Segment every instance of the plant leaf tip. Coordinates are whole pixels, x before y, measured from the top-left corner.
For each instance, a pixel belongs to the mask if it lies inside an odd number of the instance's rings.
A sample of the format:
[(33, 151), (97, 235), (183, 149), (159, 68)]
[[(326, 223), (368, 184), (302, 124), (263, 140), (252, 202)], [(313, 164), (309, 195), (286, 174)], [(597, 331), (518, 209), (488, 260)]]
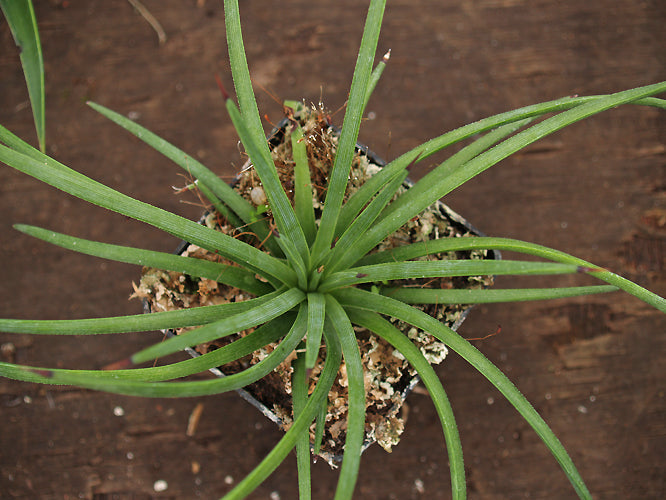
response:
[(608, 270), (601, 268), (597, 267), (579, 266), (577, 268), (577, 272), (580, 273), (603, 272)]
[(222, 94), (225, 101), (225, 102), (229, 100), (230, 99), (230, 95), (229, 94), (226, 90), (222, 82), (221, 78), (219, 74), (215, 75), (216, 82)]
[(391, 55), (391, 49), (388, 49), (388, 50), (384, 55), (382, 59), (382, 60), (384, 63), (388, 63)]

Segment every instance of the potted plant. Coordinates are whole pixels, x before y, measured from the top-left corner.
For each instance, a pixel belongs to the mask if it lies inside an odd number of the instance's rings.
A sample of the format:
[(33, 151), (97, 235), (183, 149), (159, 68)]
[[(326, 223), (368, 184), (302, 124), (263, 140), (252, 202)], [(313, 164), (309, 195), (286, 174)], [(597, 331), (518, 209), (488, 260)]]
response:
[[(296, 447), (299, 464), (299, 483), (304, 497), (308, 496), (309, 426), (321, 413), (343, 357), (348, 378), (348, 414), (345, 450), (337, 496), (350, 498), (357, 475), (365, 427), (364, 377), (352, 323), (366, 327), (395, 346), (420, 374), (436, 405), (446, 437), (454, 496), (464, 495), (465, 484), (461, 449), (451, 410), (439, 380), (418, 349), (383, 316), (397, 318), (430, 333), (466, 359), (500, 389), (546, 442), (581, 497), (589, 495), (566, 452), (539, 416), (502, 373), (469, 344), (445, 326), (408, 303), (477, 302), (567, 296), (571, 294), (610, 291), (610, 287), (545, 290), (475, 290), (461, 300), (456, 291), (410, 289), (401, 285), (403, 280), (460, 275), (587, 273), (629, 292), (663, 311), (664, 300), (609, 272), (559, 252), (523, 242), (494, 238), (441, 239), (435, 244), (413, 244), (389, 253), (370, 253), (382, 241), (456, 186), (538, 139), (569, 124), (625, 102), (661, 106), (661, 101), (648, 98), (665, 90), (663, 83), (606, 96), (567, 98), (510, 112), (478, 122), (441, 136), (392, 161), (343, 204), (360, 120), (373, 80), (372, 62), (384, 5), (376, 1), (371, 4), (334, 163), (328, 181), (320, 223), (311, 228), (308, 204), (291, 203), (281, 184), (261, 128), (240, 38), (240, 24), (236, 2), (225, 2), (231, 63), (240, 109), (227, 97), (227, 108), (261, 182), (276, 228), (262, 224), (256, 209), (190, 157), (142, 130), (141, 137), (191, 172), (226, 216), (254, 226), (253, 230), (269, 248), (266, 253), (246, 243), (133, 200), (72, 171), (36, 151), (4, 129), (0, 138), (7, 146), (0, 150), (1, 161), (81, 198), (157, 226), (241, 266), (215, 262), (215, 267), (194, 259), (93, 243), (31, 227), (19, 226), (20, 230), (64, 246), (75, 247), (96, 255), (183, 272), (194, 277), (214, 276), (214, 281), (253, 288), (255, 298), (241, 302), (120, 319), (84, 320), (76, 322), (0, 321), (0, 330), (30, 333), (77, 331), (85, 334), (200, 325), (204, 326), (139, 352), (125, 363), (139, 363), (273, 321), (284, 321), (282, 344), (255, 367), (219, 380), (192, 382), (164, 382), (215, 366), (232, 350), (221, 348), (189, 361), (158, 367), (95, 372), (0, 365), (0, 373), (13, 378), (44, 383), (67, 383), (126, 394), (150, 396), (178, 396), (216, 393), (244, 386), (291, 354), (305, 336), (305, 356), (298, 357), (294, 370), (294, 422), (284, 437), (263, 463), (228, 495), (230, 499), (246, 495)], [(485, 136), (458, 152), (399, 197), (391, 202), (410, 164), (464, 138), (487, 131)], [(483, 261), (412, 261), (417, 257), (455, 250), (483, 250), (506, 249), (539, 256), (552, 262)], [(326, 360), (317, 384), (310, 395), (305, 389), (308, 359), (321, 346), (310, 341), (322, 334), (325, 342)], [(265, 339), (256, 334), (247, 344), (254, 350), (262, 348)], [(548, 113), (559, 113), (527, 128), (531, 121)]]

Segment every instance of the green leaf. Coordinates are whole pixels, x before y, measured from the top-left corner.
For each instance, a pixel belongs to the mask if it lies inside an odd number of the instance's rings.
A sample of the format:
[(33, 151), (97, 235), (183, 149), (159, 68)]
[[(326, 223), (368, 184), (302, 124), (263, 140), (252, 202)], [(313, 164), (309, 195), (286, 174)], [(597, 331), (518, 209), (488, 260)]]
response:
[(386, 52), (380, 61), (375, 67), (371, 74), (366, 92), (363, 109), (364, 111), (367, 107), (368, 102), (377, 84), (380, 79), (387, 64), (390, 58), (390, 50)]
[(299, 437), (306, 432), (313, 419), (326, 400), (329, 391), (336, 378), (342, 355), (339, 341), (334, 333), (325, 328), (324, 334), (326, 342), (327, 354), (324, 366), (316, 386), (300, 415), (292, 424), (290, 428), (278, 443), (257, 467), (247, 476), (230, 492), (222, 500), (239, 500), (245, 498), (283, 462), (289, 452), (295, 445)]
[[(222, 233), (208, 228), (167, 211), (136, 200), (89, 178), (34, 150), (30, 156), (0, 145), (0, 161), (28, 175), (81, 199), (151, 225), (184, 240), (221, 255), (235, 262), (241, 263), (263, 276), (278, 286), (280, 282), (293, 285), (295, 281), (294, 272), (282, 262), (258, 249)], [(0, 126), (0, 142), (14, 135)], [(35, 153), (39, 155), (39, 161), (33, 157)]]
[(348, 305), (346, 309), (352, 322), (373, 332), (388, 342), (405, 357), (411, 366), (415, 369), (429, 393), (437, 411), (444, 432), (450, 467), (452, 490), (452, 499), (464, 499), (466, 495), (466, 486), (462, 447), (452, 407), (441, 383), (433, 368), (428, 362), (419, 349), (401, 332), (390, 323), (377, 314), (352, 307)]
[(35, 126), (40, 150), (45, 152), (45, 85), (43, 57), (36, 18), (31, 0), (0, 0), (0, 6), (7, 21), (16, 44), (20, 51), (20, 56), (32, 109)]
[(313, 266), (317, 266), (321, 258), (330, 247), (332, 241), (343, 199), (358, 136), (367, 91), (385, 6), (385, 0), (372, 0), (370, 4), (355, 69), (353, 75), (347, 106), (336, 153), (334, 164), (329, 175), (328, 188), (320, 225), (312, 251)]
[[(301, 314), (294, 323), (291, 329), (282, 342), (265, 358), (260, 362), (241, 372), (221, 378), (183, 382), (147, 382), (132, 380), (112, 380), (104, 378), (89, 378), (77, 371), (68, 373), (47, 371), (48, 372), (31, 372), (32, 381), (47, 384), (66, 384), (119, 394), (148, 397), (193, 397), (207, 395), (218, 394), (242, 388), (262, 378), (275, 369), (294, 349), (302, 338), (305, 332), (306, 320), (305, 316)], [(0, 364), (0, 374), (4, 370), (17, 370), (16, 365)], [(19, 370), (30, 371), (21, 366)]]
[(380, 290), (382, 294), (409, 304), (469, 304), (549, 300), (593, 294), (610, 292), (620, 290), (614, 286), (607, 285), (603, 286), (591, 286), (527, 289), (444, 289), (412, 288), (391, 288), (385, 287)]
[(592, 498), (573, 462), (558, 439), (532, 406), (500, 369), (495, 366), (472, 345), (449, 328), (423, 312), (399, 301), (377, 294), (353, 288), (334, 291), (334, 295), (344, 307), (356, 307), (397, 318), (425, 331), (435, 337), (461, 356), (490, 381), (509, 401), (530, 425), (544, 442), (560, 465), (576, 491), (581, 498)]
[(579, 266), (568, 264), (502, 260), (503, 261), (485, 260), (440, 260), (438, 261), (414, 261), (386, 263), (359, 267), (334, 273), (321, 284), (319, 291), (324, 292), (346, 286), (362, 283), (392, 280), (460, 276), (504, 275), (536, 275), (573, 273), (580, 272)]
[(348, 259), (344, 258), (350, 253), (353, 254), (363, 236), (367, 231), (401, 186), (406, 177), (406, 171), (391, 180), (386, 186), (366, 207), (359, 216), (354, 219), (344, 232), (324, 261), (325, 276), (338, 270), (343, 269), (358, 259), (354, 257)]
[(319, 353), (324, 326), (325, 310), (325, 297), (319, 293), (307, 293), (308, 305), (308, 323), (306, 344), (305, 367), (311, 370), (314, 366)]
[(359, 348), (354, 330), (346, 313), (342, 307), (331, 295), (326, 295), (326, 318), (327, 328), (333, 328), (340, 339), (346, 370), (348, 386), (348, 393), (347, 400), (348, 406), (347, 425), (343, 459), (336, 490), (335, 500), (351, 499), (359, 472), (360, 460), (365, 433), (365, 402), (364, 373)]
[[(253, 219), (254, 207), (228, 184), (221, 179), (204, 165), (189, 155), (162, 138), (135, 122), (112, 110), (93, 102), (86, 103), (95, 110), (132, 134), (174, 162), (197, 180), (197, 186), (210, 201), (215, 204), (217, 210), (237, 227), (241, 226), (235, 218), (238, 217), (245, 223), (245, 227), (255, 233), (259, 241), (263, 241), (272, 252), (280, 256), (279, 249), (275, 243), (265, 239), (269, 234), (267, 223)], [(224, 205), (216, 204), (211, 198), (210, 193)]]
[(283, 289), (260, 297), (240, 302), (169, 311), (157, 312), (146, 314), (101, 318), (66, 320), (32, 320), (0, 319), (0, 331), (10, 333), (36, 334), (47, 335), (84, 335), (137, 332), (194, 326), (206, 324), (250, 310), (275, 298), (282, 294)]
[[(311, 496), (310, 452), (310, 445), (309, 432), (305, 431), (299, 436), (296, 445), (299, 500), (309, 500)], [(293, 372), (292, 379), (293, 417), (295, 421), (300, 415), (308, 400), (308, 382), (306, 376), (305, 358), (302, 352), (298, 352), (296, 359), (292, 363)]]
[(307, 143), (300, 126), (297, 126), (291, 134), (291, 145), (295, 164), (294, 171), (294, 205), (296, 214), (309, 245), (313, 242), (316, 234), (315, 216), (313, 202), (313, 189), (311, 183), (310, 170), (307, 153)]
[(400, 227), (410, 219), (457, 187), (523, 148), (546, 136), (574, 123), (604, 111), (648, 96), (666, 91), (666, 81), (657, 84), (636, 88), (585, 102), (573, 108), (546, 119), (511, 137), (494, 147), (463, 163), (456, 165), (447, 160), (426, 175), (388, 207), (373, 227), (368, 231), (366, 248), (373, 241), (377, 243)]
[(186, 257), (166, 253), (109, 244), (73, 237), (33, 226), (21, 225), (15, 225), (14, 228), (26, 234), (58, 246), (85, 254), (116, 261), (183, 273), (192, 276), (204, 278), (244, 290), (256, 295), (261, 295), (274, 291), (270, 285), (256, 279), (255, 273), (243, 268), (191, 257)]
[(229, 97), (226, 101), (226, 107), (230, 117), (261, 181), (263, 189), (268, 199), (271, 211), (280, 234), (277, 242), (287, 255), (295, 268), (304, 270), (298, 277), (304, 281), (306, 274), (305, 269), (309, 262), (309, 251), (305, 236), (292, 206), (287, 197), (270, 154), (264, 158), (262, 145), (267, 143), (262, 135), (261, 143), (257, 143), (232, 100)]
[[(466, 162), (475, 157), (509, 135), (515, 132), (530, 122), (532, 118), (528, 118), (501, 126), (491, 131), (456, 153), (445, 162), (453, 165)], [(375, 185), (387, 178), (382, 175), (383, 170), (392, 168), (385, 167), (371, 178), (352, 196), (343, 209), (344, 222), (349, 225), (348, 218), (352, 216), (356, 218), (356, 212), (368, 202), (368, 197), (374, 194)], [(388, 237), (391, 233), (381, 234), (364, 234), (339, 262), (337, 268), (341, 269), (352, 265), (373, 248), (382, 240)], [(402, 173), (402, 179), (407, 175), (403, 170), (397, 170), (397, 177)]]
[(271, 320), (287, 312), (305, 299), (305, 294), (298, 289), (294, 288), (284, 292), (268, 301), (249, 310), (171, 338), (142, 350), (132, 356), (132, 362), (137, 364), (177, 352), (185, 348), (211, 341), (261, 324)]
[(147, 368), (142, 368), (107, 370), (77, 370), (13, 365), (8, 363), (0, 364), (0, 374), (6, 377), (29, 382), (56, 384), (72, 383), (71, 380), (105, 380), (109, 381), (124, 380), (150, 382), (170, 380), (205, 371), (241, 358), (253, 352), (270, 343), (275, 342), (286, 333), (293, 322), (293, 316), (290, 322), (285, 315), (261, 326), (248, 335), (206, 354), (166, 365)]
[(493, 249), (505, 251), (512, 251), (524, 254), (536, 256), (556, 262), (579, 266), (580, 270), (612, 285), (644, 301), (662, 312), (666, 312), (666, 299), (614, 273), (598, 267), (591, 263), (568, 254), (564, 252), (539, 245), (515, 239), (488, 237), (466, 237), (464, 238), (444, 238), (427, 242), (416, 243), (374, 254), (362, 259), (363, 264), (368, 265), (381, 262), (389, 262), (415, 258), (426, 255), (459, 250), (484, 250)]

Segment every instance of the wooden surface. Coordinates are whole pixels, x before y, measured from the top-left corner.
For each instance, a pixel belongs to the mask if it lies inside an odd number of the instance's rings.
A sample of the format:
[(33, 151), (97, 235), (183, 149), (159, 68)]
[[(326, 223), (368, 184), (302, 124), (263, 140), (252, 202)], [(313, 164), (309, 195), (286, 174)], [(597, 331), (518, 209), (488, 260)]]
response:
[[(386, 160), (449, 129), (497, 112), (567, 95), (605, 93), (666, 79), (664, 2), (630, 0), (577, 2), (501, 0), (451, 1), (389, 1), (379, 51), (392, 50), (392, 59), (368, 107), (374, 119), (365, 121), (360, 138)], [(47, 69), (47, 141), (49, 153), (73, 168), (143, 200), (195, 219), (200, 208), (181, 203), (170, 187), (184, 183), (178, 168), (84, 106), (89, 99), (128, 115), (200, 159), (223, 175), (233, 175), (241, 165), (235, 137), (213, 77), (218, 72), (230, 88), (221, 2), (144, 1), (169, 35), (165, 45), (126, 1), (36, 2)], [(596, 498), (664, 498), (666, 459), (666, 404), (664, 396), (665, 317), (624, 294), (477, 308), (460, 332), (468, 338), (483, 337), (501, 327), (501, 334), (475, 344), (515, 382), (560, 437)], [(250, 471), (280, 437), (278, 430), (234, 394), (185, 400), (142, 400), (68, 388), (52, 389), (0, 380), (0, 498), (87, 498), (217, 498)], [(450, 194), (445, 201), (488, 234), (520, 238), (558, 248), (630, 277), (660, 294), (665, 295), (666, 113), (634, 107), (614, 110), (548, 138)], [(75, 200), (5, 167), (0, 169), (0, 258), (4, 274), (0, 290), (0, 317), (73, 318), (138, 313), (141, 304), (126, 301), (139, 269), (71, 254), (30, 239), (10, 229), (12, 223), (27, 223), (110, 242), (170, 251), (177, 244), (171, 237)], [(315, 0), (272, 2), (249, 0), (241, 2), (245, 41), (261, 110), (277, 123), (281, 109), (271, 98), (322, 100), (334, 111), (344, 104), (368, 2)], [(542, 443), (492, 386), (454, 354), (439, 370), (457, 414), (465, 455), (470, 498), (573, 498), (574, 492)], [(450, 486), (443, 440), (431, 401), (415, 393), (403, 442), (388, 456), (376, 446), (364, 453), (356, 497), (373, 499), (449, 498)], [(4, 355), (25, 365), (99, 368), (157, 340), (157, 334), (54, 339), (1, 334), (1, 342), (14, 344), (17, 353)], [(0, 123), (36, 143), (18, 58), (6, 25), (0, 24)], [(296, 498), (295, 460), (291, 457), (251, 498)], [(321, 463), (314, 465), (314, 498), (329, 498), (338, 476)], [(188, 417), (199, 403), (204, 408), (194, 437), (186, 436)], [(421, 163), (415, 178), (434, 165), (434, 160)], [(169, 484), (164, 493), (153, 490), (160, 478)], [(517, 285), (517, 280), (501, 279), (499, 286)]]

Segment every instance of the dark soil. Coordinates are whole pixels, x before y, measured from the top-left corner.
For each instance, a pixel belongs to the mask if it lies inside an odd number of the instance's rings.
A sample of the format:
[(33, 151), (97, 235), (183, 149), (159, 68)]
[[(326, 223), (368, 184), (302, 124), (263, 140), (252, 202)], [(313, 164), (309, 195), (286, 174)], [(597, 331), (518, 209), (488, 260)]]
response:
[[(666, 7), (659, 1), (524, 2), (507, 0), (474, 2), (389, 1), (379, 51), (393, 50), (391, 61), (368, 108), (375, 118), (364, 123), (360, 140), (387, 159), (456, 126), (511, 108), (568, 95), (605, 93), (666, 79)], [(125, 0), (77, 2), (36, 1), (47, 70), (47, 151), (69, 166), (150, 203), (196, 218), (201, 207), (182, 204), (170, 187), (184, 183), (178, 168), (85, 106), (90, 99), (129, 115), (225, 175), (233, 176), (242, 163), (214, 76), (217, 72), (230, 89), (221, 1), (144, 1), (164, 27), (169, 41), (159, 46), (155, 33)], [(470, 339), (500, 333), (475, 344), (507, 373), (555, 430), (597, 498), (664, 498), (666, 491), (666, 400), (664, 390), (665, 317), (627, 295), (613, 294), (582, 299), (477, 307), (460, 331)], [(188, 400), (143, 400), (69, 388), (46, 388), (0, 380), (0, 497), (5, 498), (218, 498), (262, 460), (282, 433), (235, 394)], [(647, 108), (620, 108), (551, 136), (452, 193), (445, 201), (486, 233), (530, 240), (567, 251), (633, 279), (660, 294), (665, 295), (666, 114)], [(140, 313), (140, 302), (126, 300), (140, 270), (70, 253), (27, 238), (10, 228), (14, 222), (29, 223), (104, 241), (165, 250), (176, 248), (174, 238), (75, 200), (8, 168), (0, 168), (0, 257), (4, 272), (0, 295), (0, 317), (73, 318)], [(248, 0), (241, 2), (246, 46), (262, 112), (275, 124), (282, 115), (272, 98), (322, 100), (333, 110), (345, 103), (367, 2), (264, 2)], [(573, 498), (574, 492), (542, 443), (495, 389), (456, 355), (438, 368), (453, 403), (461, 431), (471, 498)], [(425, 395), (412, 394), (406, 434), (390, 456), (374, 445), (364, 454), (357, 491), (358, 499), (449, 498), (450, 488), (443, 438), (432, 403)], [(5, 359), (36, 366), (101, 367), (159, 339), (153, 333), (84, 339), (2, 335)], [(0, 123), (34, 143), (32, 120), (17, 54), (5, 23), (0, 25)], [(290, 458), (251, 498), (296, 498), (295, 459)], [(313, 467), (314, 498), (330, 498), (338, 475), (321, 462)], [(186, 436), (188, 418), (200, 402), (204, 407), (193, 436)], [(154, 483), (161, 479), (169, 483), (165, 492), (155, 492)], [(519, 279), (499, 279), (498, 286), (517, 286)], [(415, 178), (432, 166), (435, 159), (421, 163)]]

